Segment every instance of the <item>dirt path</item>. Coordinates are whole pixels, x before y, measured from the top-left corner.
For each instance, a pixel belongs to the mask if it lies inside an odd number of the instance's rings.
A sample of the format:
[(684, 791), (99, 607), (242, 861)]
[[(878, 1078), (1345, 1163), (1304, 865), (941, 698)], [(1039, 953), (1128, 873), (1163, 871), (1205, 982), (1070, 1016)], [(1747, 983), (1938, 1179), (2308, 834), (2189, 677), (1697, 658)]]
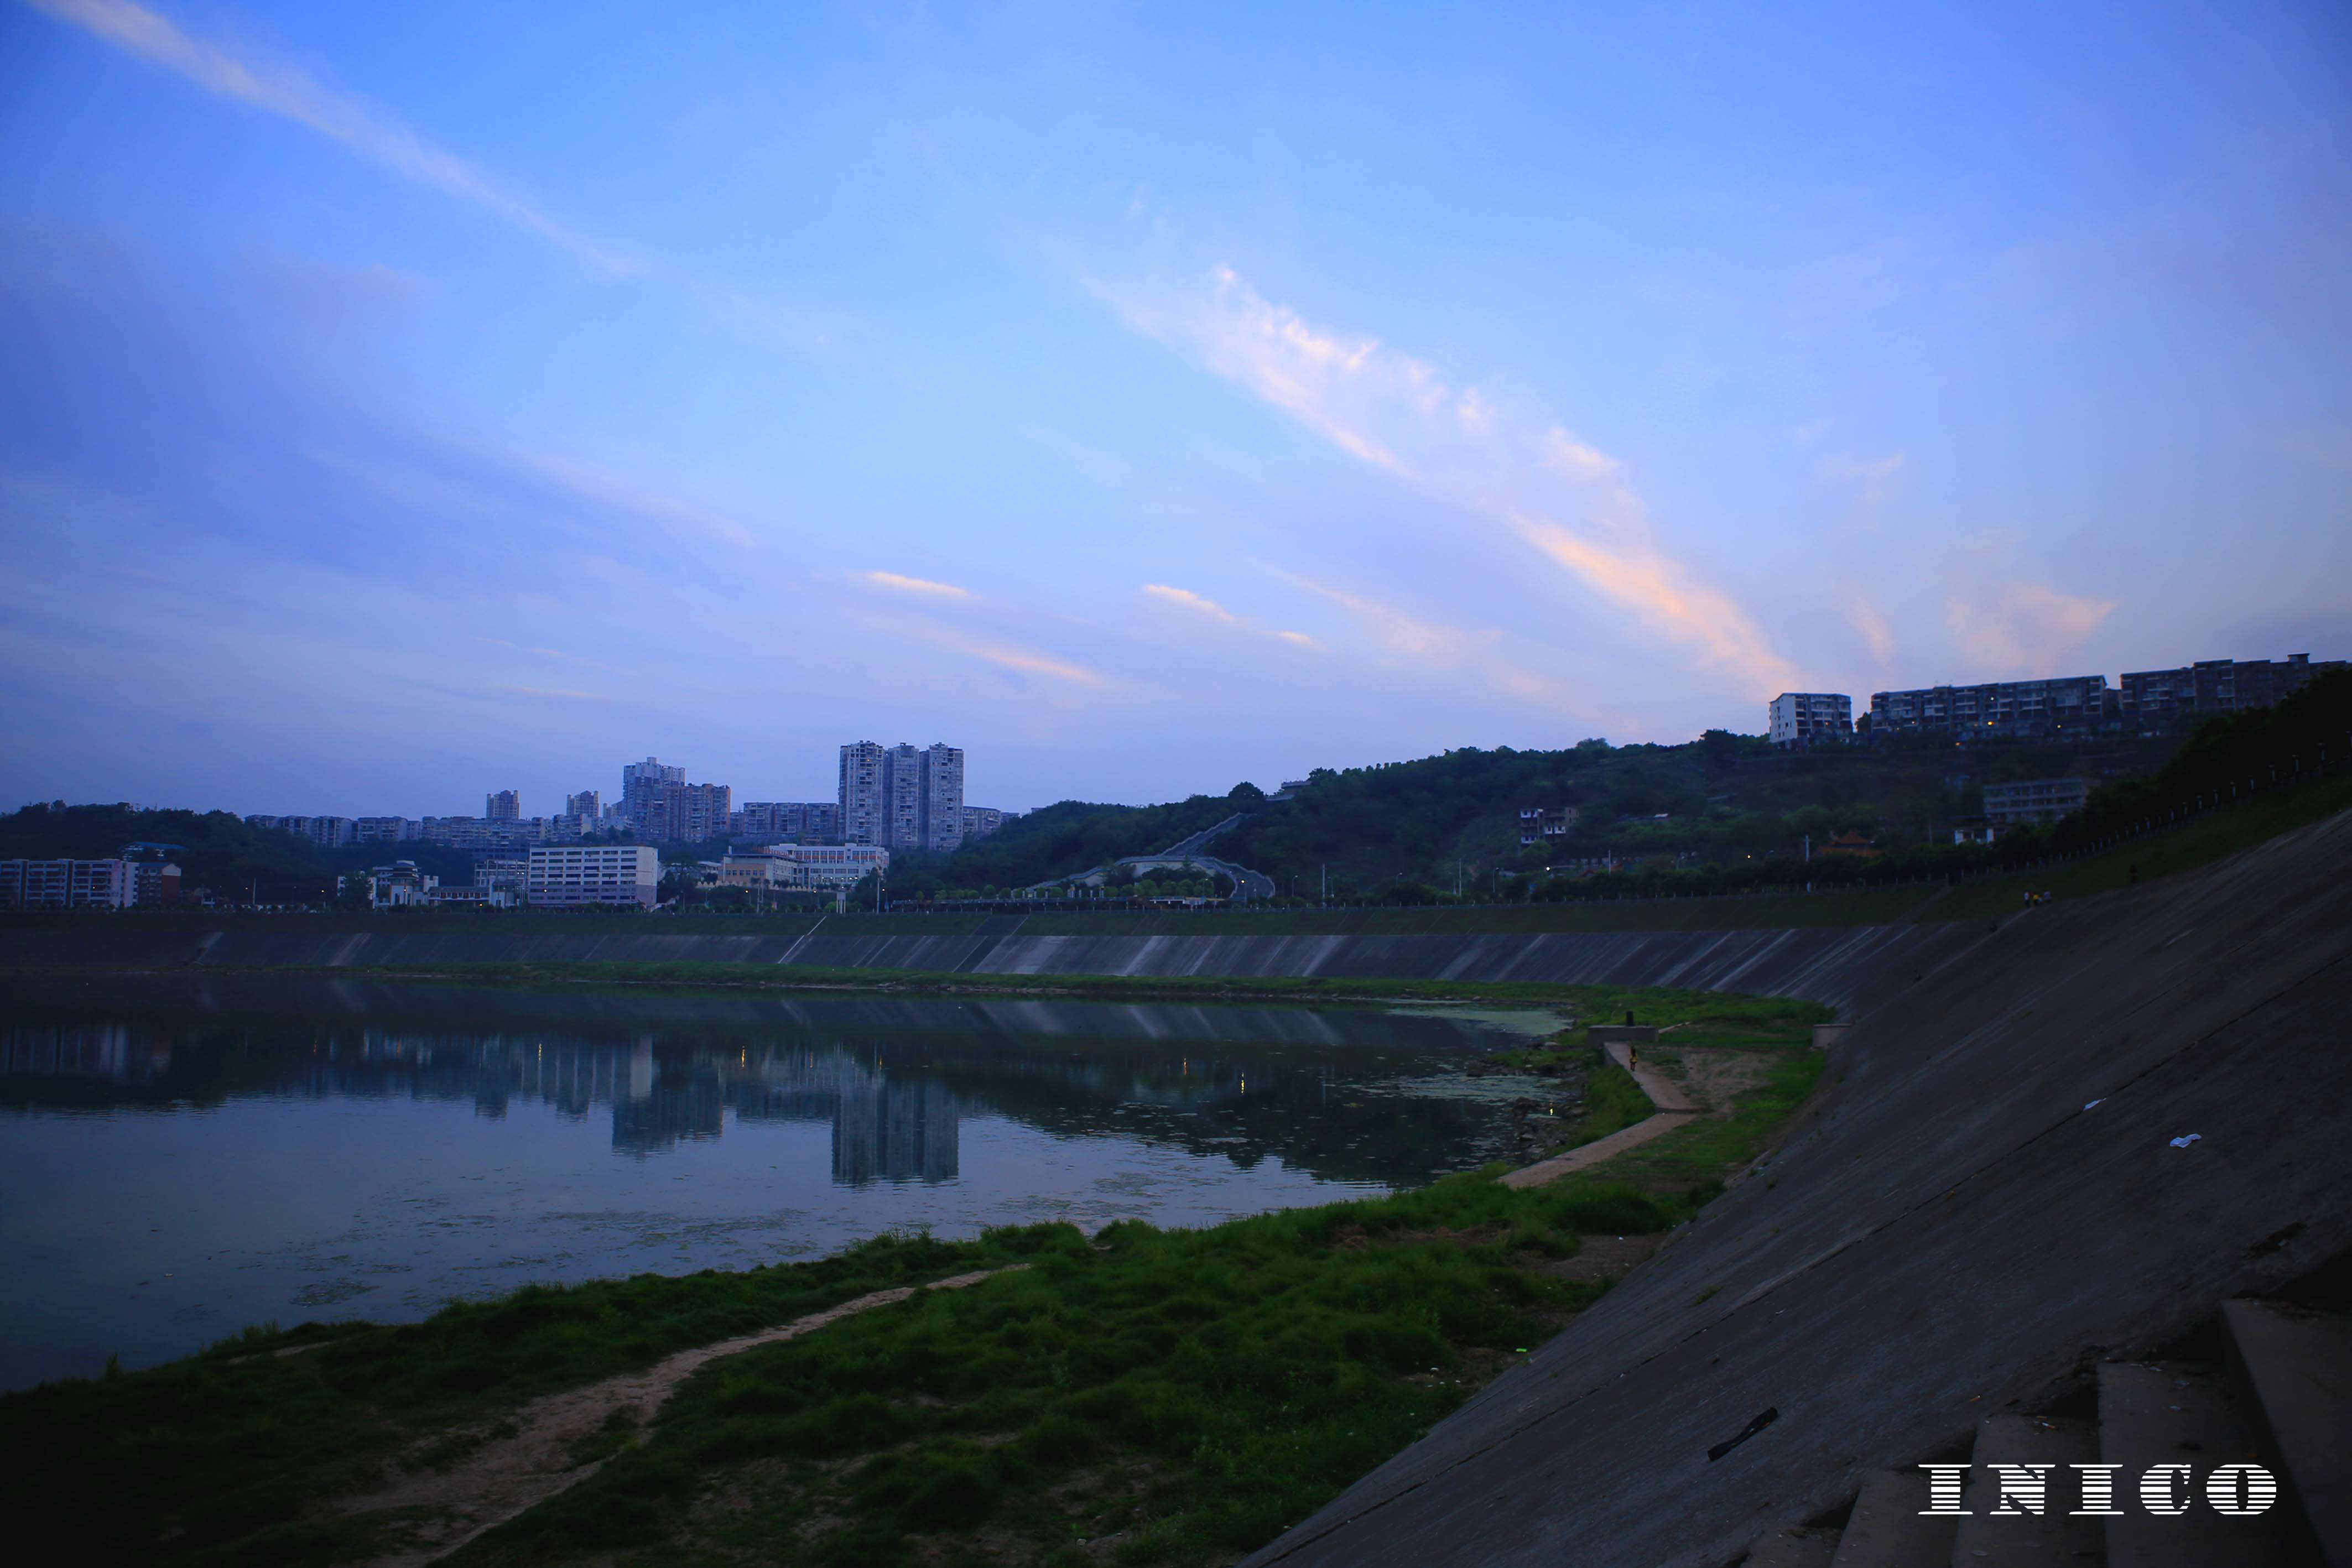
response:
[(368, 1568), (421, 1568), (597, 1472), (604, 1461), (576, 1464), (572, 1457), (576, 1445), (605, 1430), (608, 1419), (624, 1411), (644, 1426), (687, 1378), (712, 1360), (800, 1336), (854, 1314), (906, 1300), (922, 1290), (959, 1290), (1028, 1265), (1017, 1264), (1003, 1270), (976, 1271), (918, 1286), (879, 1291), (777, 1327), (675, 1354), (647, 1369), (535, 1400), (490, 1430), (500, 1433), (443, 1471), (404, 1474), (374, 1491), (335, 1500), (331, 1511), (344, 1515), (393, 1511), (416, 1514), (406, 1550), (373, 1560)]
[[(1680, 1082), (1662, 1072), (1655, 1046), (1651, 1062), (1638, 1064), (1626, 1042), (1611, 1041), (1604, 1047), (1613, 1062), (1628, 1071), (1656, 1110), (1651, 1117), (1603, 1138), (1503, 1176), (1502, 1185), (1521, 1188), (1547, 1184), (1642, 1145), (1702, 1114), (1727, 1114), (1735, 1092), (1748, 1086), (1752, 1064), (1725, 1060), (1753, 1054), (1685, 1047), (1666, 1053), (1683, 1079)], [(1703, 1107), (1685, 1089), (1696, 1089), (1706, 1101)]]

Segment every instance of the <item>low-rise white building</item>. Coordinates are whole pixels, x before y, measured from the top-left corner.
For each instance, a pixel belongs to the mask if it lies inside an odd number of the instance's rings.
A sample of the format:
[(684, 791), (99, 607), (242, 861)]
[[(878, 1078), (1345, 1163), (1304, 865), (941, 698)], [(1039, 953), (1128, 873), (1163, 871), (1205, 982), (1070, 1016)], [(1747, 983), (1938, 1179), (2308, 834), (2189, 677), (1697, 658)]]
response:
[(635, 905), (650, 909), (657, 901), (660, 869), (658, 852), (652, 845), (534, 845), (530, 849), (524, 883), (525, 898), (533, 906)]
[(828, 845), (780, 843), (768, 845), (752, 853), (727, 856), (721, 864), (720, 880), (723, 885), (774, 891), (848, 888), (873, 872), (887, 873), (890, 851), (879, 845)]
[[(414, 861), (401, 860), (389, 865), (374, 867), (365, 877), (371, 908), (422, 906), (429, 902), (430, 895), (440, 885), (436, 875), (423, 872)], [(348, 888), (353, 878), (346, 876), (341, 883)]]

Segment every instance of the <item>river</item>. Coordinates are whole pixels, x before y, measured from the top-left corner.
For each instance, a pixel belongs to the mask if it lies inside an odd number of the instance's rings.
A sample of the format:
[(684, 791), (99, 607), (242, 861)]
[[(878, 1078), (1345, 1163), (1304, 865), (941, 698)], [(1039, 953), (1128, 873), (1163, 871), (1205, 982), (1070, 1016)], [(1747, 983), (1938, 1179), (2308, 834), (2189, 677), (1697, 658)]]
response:
[(1391, 1190), (1503, 1155), (1509, 1099), (1526, 1080), (1465, 1078), (1462, 1061), (1553, 1024), (1548, 1015), (811, 994), (499, 989), (260, 977), (160, 976), (11, 983), (0, 1012), (0, 1388), (169, 1360), (255, 1322), (421, 1319), (450, 1299), (499, 1294), (528, 1282), (733, 1268), (822, 1255), (887, 1228), (966, 1238), (989, 1226), (1061, 1218), (1091, 1229), (1122, 1218), (1173, 1227)]

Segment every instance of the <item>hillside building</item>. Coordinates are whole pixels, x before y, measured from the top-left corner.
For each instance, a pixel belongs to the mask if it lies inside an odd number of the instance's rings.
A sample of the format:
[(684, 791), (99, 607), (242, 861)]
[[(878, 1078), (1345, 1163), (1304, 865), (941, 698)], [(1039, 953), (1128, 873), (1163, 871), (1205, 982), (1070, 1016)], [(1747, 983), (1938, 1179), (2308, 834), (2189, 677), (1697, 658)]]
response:
[(1573, 830), (1580, 817), (1579, 809), (1572, 807), (1557, 809), (1528, 808), (1519, 810), (1519, 842), (1523, 848), (1566, 838)]
[(2053, 821), (2082, 809), (2087, 801), (2088, 781), (2078, 777), (1986, 785), (1983, 789), (1984, 817), (1990, 824), (2006, 825)]
[(1945, 733), (1958, 738), (2044, 738), (2093, 734), (2118, 722), (2114, 693), (2103, 674), (2035, 681), (2006, 682), (1874, 693), (1869, 714), (1873, 739), (1903, 733)]
[(1854, 737), (1851, 695), (1829, 693), (1781, 693), (1768, 705), (1768, 734), (1772, 745), (1788, 748), (1802, 748), (1820, 744), (1844, 744)]
[(2135, 733), (2160, 733), (2182, 715), (2210, 716), (2273, 706), (2320, 672), (2347, 667), (2343, 660), (2313, 664), (2307, 653), (2296, 653), (2280, 661), (2210, 660), (2175, 669), (2124, 673), (2119, 678), (2118, 706), (2125, 727)]
[(520, 821), (520, 816), (519, 790), (506, 789), (488, 793), (486, 798), (485, 819), (495, 821)]

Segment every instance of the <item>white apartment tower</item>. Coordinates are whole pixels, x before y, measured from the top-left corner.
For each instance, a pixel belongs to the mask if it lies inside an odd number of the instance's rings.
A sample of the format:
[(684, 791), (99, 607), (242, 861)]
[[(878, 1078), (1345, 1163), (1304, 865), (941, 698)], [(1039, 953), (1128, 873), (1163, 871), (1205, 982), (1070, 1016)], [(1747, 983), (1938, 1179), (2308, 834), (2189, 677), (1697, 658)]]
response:
[(1806, 693), (1782, 693), (1768, 704), (1769, 738), (1775, 747), (1801, 747), (1822, 744), (1844, 744), (1853, 738), (1851, 696), (1844, 694)]
[(845, 744), (840, 749), (840, 831), (845, 842), (870, 844), (894, 850), (954, 851), (963, 839), (963, 752), (942, 743), (920, 749), (905, 743), (887, 747), (869, 741)]

